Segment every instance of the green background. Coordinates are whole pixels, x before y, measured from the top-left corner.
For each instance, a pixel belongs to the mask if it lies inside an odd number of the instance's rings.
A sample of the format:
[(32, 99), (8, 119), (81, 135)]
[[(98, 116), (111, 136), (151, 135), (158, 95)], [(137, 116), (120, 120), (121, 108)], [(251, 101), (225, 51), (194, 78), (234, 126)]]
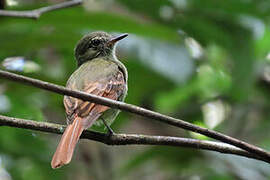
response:
[[(7, 57), (23, 56), (27, 61), (14, 72), (57, 84), (63, 85), (76, 67), (73, 49), (77, 42), (84, 34), (97, 30), (102, 30), (113, 34), (130, 33), (129, 37), (119, 43), (117, 50), (117, 55), (129, 70), (129, 90), (126, 102), (166, 114), (205, 127), (210, 128), (257, 145), (269, 150), (270, 109), (270, 54), (270, 33), (269, 24), (270, 6), (267, 0), (228, 0), (224, 1), (206, 0), (131, 0), (92, 1), (86, 1), (83, 5), (45, 13), (38, 20), (9, 17), (0, 17), (0, 59), (3, 69), (8, 68), (2, 63)], [(164, 180), (187, 179), (193, 180), (202, 179), (270, 179), (270, 168), (266, 163), (230, 155), (176, 147), (154, 146), (109, 146), (87, 140), (81, 140), (76, 150), (73, 160), (69, 165), (53, 171), (50, 166), (50, 160), (59, 140), (59, 135), (6, 127), (0, 127), (0, 179), (33, 180), (42, 179), (122, 179)], [(65, 124), (65, 112), (62, 102), (63, 96), (31, 87), (0, 79), (0, 113), (4, 115), (34, 120)], [(122, 111), (112, 127), (117, 132), (156, 135), (166, 135), (207, 139), (206, 137), (195, 134), (128, 113)], [(53, 1), (45, 2), (21, 0), (17, 6), (6, 6), (6, 9), (24, 10), (37, 8), (53, 4)], [(102, 132), (105, 129), (93, 127)], [(194, 54), (196, 50), (199, 54)]]

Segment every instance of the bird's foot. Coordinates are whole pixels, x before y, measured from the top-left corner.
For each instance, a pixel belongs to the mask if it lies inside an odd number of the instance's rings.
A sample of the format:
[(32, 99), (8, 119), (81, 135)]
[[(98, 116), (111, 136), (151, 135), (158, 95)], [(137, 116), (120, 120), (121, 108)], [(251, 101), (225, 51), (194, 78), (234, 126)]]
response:
[(103, 122), (107, 129), (107, 135), (110, 136), (114, 135), (115, 134), (113, 130), (112, 129), (103, 118), (101, 118)]

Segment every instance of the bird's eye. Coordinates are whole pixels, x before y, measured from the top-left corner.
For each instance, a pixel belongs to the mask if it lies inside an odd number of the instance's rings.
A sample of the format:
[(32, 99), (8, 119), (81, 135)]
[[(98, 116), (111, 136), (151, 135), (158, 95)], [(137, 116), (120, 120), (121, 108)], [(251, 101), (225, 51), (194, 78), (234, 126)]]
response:
[(97, 39), (93, 39), (95, 40), (92, 40), (91, 44), (94, 46), (98, 46), (101, 42), (101, 40)]

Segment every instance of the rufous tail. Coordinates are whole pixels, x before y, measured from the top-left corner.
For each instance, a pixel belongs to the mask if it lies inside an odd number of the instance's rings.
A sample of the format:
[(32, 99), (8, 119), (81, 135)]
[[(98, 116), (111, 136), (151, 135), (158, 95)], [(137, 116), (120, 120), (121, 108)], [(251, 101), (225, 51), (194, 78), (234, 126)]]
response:
[(61, 138), (60, 142), (55, 152), (51, 162), (51, 166), (53, 169), (58, 168), (64, 165), (69, 163), (71, 161), (75, 147), (84, 129), (83, 123), (81, 118), (80, 117), (76, 117), (72, 123), (73, 124), (68, 125), (64, 133)]

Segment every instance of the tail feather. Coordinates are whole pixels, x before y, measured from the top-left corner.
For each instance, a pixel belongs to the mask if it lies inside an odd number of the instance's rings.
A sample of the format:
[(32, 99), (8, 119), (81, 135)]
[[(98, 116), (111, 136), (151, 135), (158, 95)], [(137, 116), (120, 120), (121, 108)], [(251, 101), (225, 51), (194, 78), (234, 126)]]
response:
[(62, 137), (54, 155), (51, 162), (51, 166), (53, 169), (58, 168), (64, 165), (69, 163), (71, 161), (75, 147), (84, 129), (82, 118), (78, 117), (76, 118), (75, 118), (72, 124), (68, 125)]

